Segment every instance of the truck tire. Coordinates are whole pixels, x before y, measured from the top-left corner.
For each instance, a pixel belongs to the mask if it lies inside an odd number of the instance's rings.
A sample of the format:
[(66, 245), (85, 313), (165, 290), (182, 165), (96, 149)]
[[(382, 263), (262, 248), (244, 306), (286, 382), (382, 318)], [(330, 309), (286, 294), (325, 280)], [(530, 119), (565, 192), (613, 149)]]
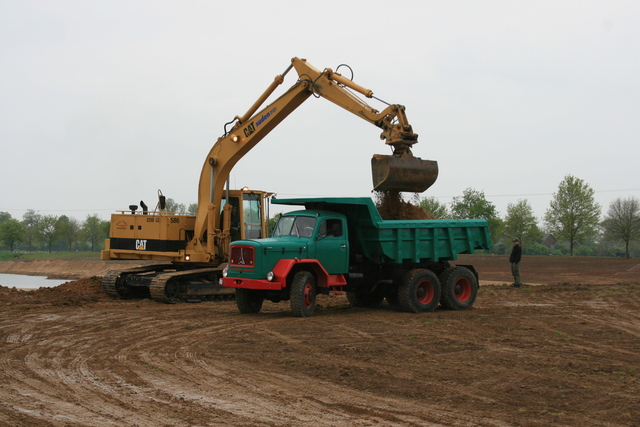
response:
[(346, 292), (347, 299), (353, 307), (362, 307), (371, 308), (379, 306), (382, 302), (385, 296), (380, 294), (375, 293), (365, 292)]
[(316, 303), (316, 285), (314, 276), (310, 272), (304, 271), (300, 271), (294, 275), (291, 285), (290, 296), (290, 304), (293, 315), (297, 317), (308, 317), (312, 315), (314, 311)]
[(237, 288), (235, 292), (237, 306), (240, 312), (244, 314), (259, 313), (262, 307), (264, 299), (258, 291), (250, 289)]
[(435, 310), (439, 304), (441, 291), (440, 283), (437, 276), (432, 271), (424, 269), (413, 269), (405, 274), (404, 279), (398, 290), (398, 295), (400, 306), (404, 311), (416, 313), (427, 312), (431, 312)]
[(464, 310), (470, 308), (475, 302), (478, 292), (478, 283), (475, 275), (468, 268), (457, 266), (459, 267), (452, 267), (446, 270), (441, 274), (440, 278), (442, 290), (440, 302), (443, 308), (455, 310)]

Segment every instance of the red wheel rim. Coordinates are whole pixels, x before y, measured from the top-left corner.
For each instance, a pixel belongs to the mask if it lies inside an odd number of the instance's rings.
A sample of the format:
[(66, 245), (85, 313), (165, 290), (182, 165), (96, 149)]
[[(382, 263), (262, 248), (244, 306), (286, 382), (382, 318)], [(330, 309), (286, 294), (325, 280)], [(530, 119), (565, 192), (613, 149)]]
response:
[(472, 292), (472, 287), (471, 283), (468, 279), (464, 278), (460, 278), (454, 285), (454, 290), (456, 299), (460, 301), (464, 301), (468, 300), (471, 296)]
[(417, 287), (416, 292), (417, 299), (420, 304), (429, 304), (433, 300), (435, 292), (433, 284), (429, 281), (426, 280), (419, 283)]
[(304, 304), (306, 308), (310, 308), (311, 307), (313, 303), (311, 299), (312, 292), (314, 287), (310, 284), (308, 282), (305, 286), (304, 291)]

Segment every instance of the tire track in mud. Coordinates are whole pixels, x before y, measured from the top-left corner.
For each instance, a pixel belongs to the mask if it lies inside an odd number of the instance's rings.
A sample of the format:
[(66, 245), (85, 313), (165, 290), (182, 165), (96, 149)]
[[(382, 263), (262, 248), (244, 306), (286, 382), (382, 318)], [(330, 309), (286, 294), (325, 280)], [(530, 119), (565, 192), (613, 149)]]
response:
[[(239, 417), (250, 418), (255, 422), (265, 417), (275, 423), (289, 423), (292, 419), (292, 410), (304, 407), (294, 419), (299, 422), (313, 422), (318, 425), (369, 425), (373, 420), (365, 421), (359, 420), (360, 416), (354, 417), (308, 399), (300, 393), (307, 392), (310, 381), (307, 377), (300, 379), (287, 374), (276, 373), (239, 360), (223, 361), (209, 358), (205, 359), (197, 355), (205, 354), (206, 348), (196, 348), (192, 345), (182, 344), (181, 348), (174, 356), (175, 363), (174, 368), (179, 368), (181, 383), (189, 382), (190, 394), (189, 398), (207, 402), (215, 407), (221, 407)], [(309, 346), (300, 343), (299, 339), (275, 331), (273, 327), (282, 322), (288, 323), (290, 319), (265, 320), (257, 329), (254, 321), (236, 323), (233, 332), (249, 329), (257, 340), (274, 340), (289, 346), (293, 345), (297, 350), (310, 351)], [(174, 374), (162, 375), (147, 378), (155, 387), (184, 400), (186, 396), (182, 389), (175, 390)], [(333, 403), (343, 401), (347, 394), (335, 390), (317, 391), (317, 383), (314, 382), (315, 391), (338, 399)], [(356, 412), (360, 414), (369, 406), (363, 406)], [(213, 328), (216, 334), (220, 333), (220, 328)], [(160, 361), (148, 360), (153, 364)]]
[[(442, 408), (388, 398), (313, 379), (301, 374), (261, 367), (245, 361), (221, 358), (225, 353), (211, 354), (211, 341), (232, 338), (251, 332), (253, 338), (294, 347), (295, 351), (311, 351), (312, 347), (293, 336), (278, 331), (279, 325), (291, 323), (291, 318), (267, 319), (256, 329), (254, 319), (237, 316), (219, 316), (208, 325), (189, 329), (182, 320), (158, 319), (124, 313), (102, 313), (101, 315), (81, 314), (59, 317), (36, 317), (23, 320), (21, 333), (6, 334), (4, 341), (14, 347), (2, 354), (3, 383), (12, 385), (1, 389), (2, 401), (11, 411), (24, 414), (30, 425), (77, 423), (89, 425), (186, 425), (218, 418), (235, 425), (274, 425), (296, 423), (312, 423), (316, 425), (405, 425), (410, 422), (438, 426), (438, 420), (451, 420), (452, 413)], [(122, 342), (103, 335), (111, 324), (130, 335)], [(472, 417), (458, 417), (457, 425), (477, 425)], [(365, 332), (356, 330), (349, 333), (370, 339), (375, 337)], [(487, 418), (482, 425), (503, 425)], [(19, 326), (4, 321), (3, 330)], [(32, 403), (25, 402), (24, 396), (29, 396)]]
[[(3, 365), (11, 365), (13, 369), (6, 369), (4, 374), (12, 376), (13, 392), (21, 396), (32, 396), (39, 404), (33, 407), (26, 405), (21, 408), (12, 403), (14, 409), (29, 414), (39, 414), (36, 418), (61, 422), (70, 421), (88, 425), (93, 424), (108, 424), (114, 422), (123, 424), (156, 425), (164, 419), (138, 415), (138, 408), (131, 408), (127, 402), (131, 400), (128, 396), (110, 385), (114, 383), (113, 376), (92, 368), (89, 362), (96, 361), (102, 363), (103, 357), (109, 354), (103, 347), (99, 337), (86, 331), (80, 331), (76, 334), (68, 332), (71, 328), (65, 327), (65, 338), (48, 339), (48, 332), (57, 336), (61, 327), (53, 327), (47, 330), (46, 320), (43, 324), (39, 323), (38, 330), (33, 332), (34, 340), (42, 339), (40, 347), (36, 342), (36, 349), (23, 354), (23, 350), (19, 346), (2, 360)], [(84, 319), (71, 316), (64, 321), (69, 324)], [(3, 401), (11, 403), (11, 396), (3, 396)]]
[[(210, 303), (170, 306), (144, 302), (108, 302), (89, 307), (37, 309), (0, 318), (0, 423), (22, 426), (106, 425), (173, 426), (208, 425), (269, 426), (309, 424), (322, 426), (423, 425), (496, 426), (521, 425), (533, 415), (545, 417), (541, 425), (563, 422), (610, 419), (596, 415), (585, 419), (589, 407), (596, 405), (609, 417), (627, 410), (616, 402), (625, 401), (637, 408), (638, 399), (628, 392), (634, 378), (629, 378), (624, 389), (617, 389), (615, 366), (635, 367), (629, 336), (620, 348), (598, 340), (598, 331), (615, 331), (637, 337), (639, 318), (632, 310), (634, 300), (590, 298), (572, 301), (556, 289), (542, 296), (497, 289), (495, 295), (468, 312), (440, 311), (419, 316), (393, 311), (385, 307), (374, 310), (345, 309), (342, 305), (324, 307), (316, 316), (302, 320), (291, 316), (285, 306), (272, 306), (259, 315), (239, 315), (234, 303)], [(580, 409), (562, 407), (568, 392), (578, 392)], [(602, 359), (603, 374), (591, 375), (584, 367)], [(587, 332), (564, 338), (575, 330)], [(595, 387), (597, 391), (585, 393), (585, 387)], [(561, 419), (548, 414), (563, 414)]]

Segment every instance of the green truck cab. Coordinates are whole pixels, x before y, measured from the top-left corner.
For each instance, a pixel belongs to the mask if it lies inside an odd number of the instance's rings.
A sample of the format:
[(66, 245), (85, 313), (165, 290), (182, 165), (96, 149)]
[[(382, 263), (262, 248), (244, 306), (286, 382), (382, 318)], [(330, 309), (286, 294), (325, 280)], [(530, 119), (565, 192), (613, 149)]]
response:
[(274, 302), (289, 301), (294, 315), (304, 317), (313, 315), (317, 294), (335, 294), (345, 292), (351, 304), (360, 307), (373, 307), (381, 304), (383, 300), (406, 311), (418, 313), (433, 311), (440, 305), (450, 309), (468, 309), (475, 301), (478, 290), (478, 274), (471, 265), (452, 266), (449, 262), (457, 259), (457, 255), (491, 248), (486, 220), (383, 220), (370, 198), (302, 198), (298, 199), (273, 199), (272, 203), (302, 206), (306, 209), (283, 214), (276, 225), (271, 238), (231, 242), (229, 262), (225, 268), (221, 282), (223, 286), (236, 288), (236, 302), (241, 313), (259, 313), (265, 299)]

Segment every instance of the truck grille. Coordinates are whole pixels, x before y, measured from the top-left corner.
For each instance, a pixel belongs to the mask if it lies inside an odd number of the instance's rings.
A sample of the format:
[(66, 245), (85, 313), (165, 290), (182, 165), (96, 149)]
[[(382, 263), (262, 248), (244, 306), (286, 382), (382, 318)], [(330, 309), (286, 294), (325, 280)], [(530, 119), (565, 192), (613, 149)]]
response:
[(251, 246), (235, 245), (231, 247), (230, 260), (230, 265), (247, 266), (254, 266), (254, 257), (255, 249)]

